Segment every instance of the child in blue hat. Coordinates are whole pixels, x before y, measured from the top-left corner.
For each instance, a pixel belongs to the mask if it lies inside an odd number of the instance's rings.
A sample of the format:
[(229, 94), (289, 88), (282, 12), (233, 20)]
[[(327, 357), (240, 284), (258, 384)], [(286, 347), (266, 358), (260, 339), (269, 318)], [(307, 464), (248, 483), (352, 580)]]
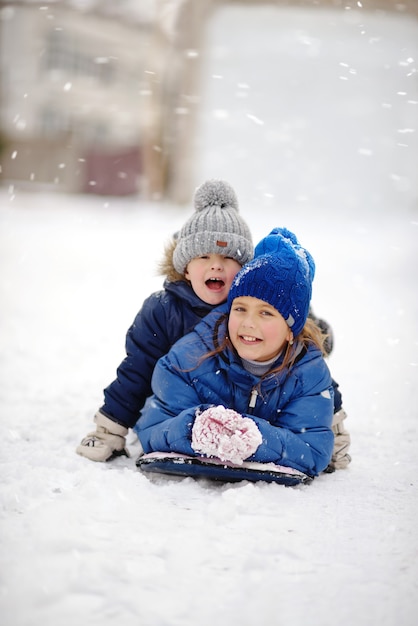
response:
[(152, 379), (153, 396), (146, 406), (136, 428), (144, 452), (176, 452), (194, 456), (202, 454), (240, 465), (244, 460), (288, 466), (314, 477), (328, 468), (333, 455), (334, 435), (332, 429), (334, 410), (334, 390), (331, 376), (324, 358), (324, 337), (317, 325), (308, 317), (315, 267), (312, 255), (300, 245), (295, 235), (286, 229), (277, 228), (257, 246), (255, 258), (244, 266), (233, 280), (226, 305), (208, 315), (190, 334), (178, 341), (156, 365)]

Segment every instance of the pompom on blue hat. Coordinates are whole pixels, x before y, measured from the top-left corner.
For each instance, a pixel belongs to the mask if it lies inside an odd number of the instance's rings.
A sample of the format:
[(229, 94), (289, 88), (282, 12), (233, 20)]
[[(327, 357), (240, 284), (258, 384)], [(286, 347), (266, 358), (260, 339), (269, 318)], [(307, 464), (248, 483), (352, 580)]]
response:
[(296, 337), (301, 332), (307, 319), (312, 293), (312, 283), (315, 272), (315, 263), (310, 253), (301, 246), (295, 234), (285, 228), (274, 228), (269, 235), (262, 239), (256, 247), (254, 259), (242, 268), (233, 281), (228, 297), (228, 304), (230, 308), (234, 299), (241, 296), (251, 296), (267, 302), (278, 310)]

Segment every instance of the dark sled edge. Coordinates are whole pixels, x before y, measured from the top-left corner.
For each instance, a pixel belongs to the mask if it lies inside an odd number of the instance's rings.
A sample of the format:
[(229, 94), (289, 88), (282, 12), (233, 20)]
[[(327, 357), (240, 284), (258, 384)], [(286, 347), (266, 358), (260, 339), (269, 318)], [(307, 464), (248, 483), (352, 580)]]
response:
[(136, 466), (145, 473), (156, 473), (179, 476), (209, 479), (220, 482), (237, 482), (241, 481), (277, 483), (286, 486), (295, 486), (312, 482), (313, 478), (300, 472), (294, 474), (268, 469), (258, 469), (228, 465), (199, 458), (179, 455), (173, 456), (155, 456), (151, 455), (140, 456), (136, 462)]

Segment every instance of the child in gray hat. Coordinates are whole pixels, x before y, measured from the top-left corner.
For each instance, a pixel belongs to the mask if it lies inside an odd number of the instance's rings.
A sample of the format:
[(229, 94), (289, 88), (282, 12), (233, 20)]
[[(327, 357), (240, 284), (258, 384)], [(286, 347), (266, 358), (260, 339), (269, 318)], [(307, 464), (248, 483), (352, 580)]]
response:
[(88, 434), (76, 449), (77, 453), (93, 461), (105, 461), (126, 453), (125, 439), (129, 429), (134, 427), (147, 398), (151, 395), (151, 376), (157, 360), (168, 352), (172, 345), (181, 337), (190, 332), (199, 321), (217, 306), (226, 301), (232, 281), (242, 266), (253, 258), (253, 245), (250, 229), (239, 213), (237, 197), (232, 187), (226, 182), (219, 180), (210, 180), (199, 186), (194, 195), (195, 211), (175, 236), (167, 249), (160, 267), (161, 273), (166, 275), (163, 290), (152, 294), (144, 302), (126, 336), (126, 356), (117, 369), (117, 377), (104, 391), (104, 405), (95, 413), (96, 430)]

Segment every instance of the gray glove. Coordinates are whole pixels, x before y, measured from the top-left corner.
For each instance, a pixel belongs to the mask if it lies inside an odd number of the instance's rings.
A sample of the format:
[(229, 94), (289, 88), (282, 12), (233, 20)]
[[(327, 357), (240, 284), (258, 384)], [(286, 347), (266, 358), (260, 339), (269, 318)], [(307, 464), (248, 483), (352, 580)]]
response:
[(125, 438), (128, 432), (128, 429), (115, 422), (99, 411), (95, 415), (94, 420), (97, 426), (96, 431), (89, 433), (76, 448), (76, 453), (93, 461), (105, 462), (122, 455), (130, 456), (126, 446)]
[(334, 414), (332, 428), (334, 435), (334, 447), (332, 456), (329, 467), (329, 471), (332, 471), (336, 469), (345, 469), (351, 461), (351, 457), (349, 453), (349, 450), (351, 442), (351, 438), (343, 423), (347, 416), (346, 411), (342, 408), (338, 412)]

